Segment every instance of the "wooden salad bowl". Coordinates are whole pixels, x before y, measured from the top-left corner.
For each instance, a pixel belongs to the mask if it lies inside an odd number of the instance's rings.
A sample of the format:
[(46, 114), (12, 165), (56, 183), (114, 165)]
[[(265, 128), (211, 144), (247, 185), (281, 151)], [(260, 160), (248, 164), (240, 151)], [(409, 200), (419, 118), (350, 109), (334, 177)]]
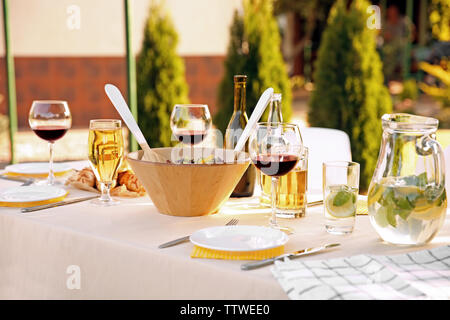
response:
[(127, 154), (127, 159), (131, 167), (146, 190), (149, 196), (160, 213), (175, 216), (201, 216), (216, 213), (229, 197), (250, 163), (247, 152), (239, 152), (236, 156), (232, 150), (209, 148), (200, 148), (195, 148), (194, 158), (210, 161), (214, 158), (220, 160), (216, 164), (178, 164), (182, 158), (191, 159), (190, 148), (156, 148), (152, 150), (161, 155), (165, 159), (170, 159), (170, 162), (155, 162), (142, 160), (143, 150)]

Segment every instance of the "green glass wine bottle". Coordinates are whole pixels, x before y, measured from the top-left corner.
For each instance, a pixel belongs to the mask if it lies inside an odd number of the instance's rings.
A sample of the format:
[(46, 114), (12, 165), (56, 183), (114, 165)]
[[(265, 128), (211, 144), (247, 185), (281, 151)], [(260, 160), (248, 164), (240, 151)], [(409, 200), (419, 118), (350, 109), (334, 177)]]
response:
[(270, 109), (268, 117), (268, 122), (273, 123), (283, 122), (282, 114), (281, 109), (281, 102), (282, 94), (280, 93), (274, 93), (272, 96), (270, 103)]
[[(247, 75), (234, 75), (234, 111), (225, 133), (225, 148), (230, 149), (234, 149), (248, 121), (248, 118), (246, 112), (246, 87)], [(249, 197), (253, 195), (256, 177), (256, 170), (252, 163), (248, 168), (238, 183), (230, 197)], [(248, 140), (245, 146), (245, 152), (248, 152)]]
[[(261, 189), (260, 204), (264, 206), (271, 206), (271, 177), (265, 175), (258, 170), (256, 172), (258, 184)], [(278, 123), (283, 122), (281, 103), (282, 95), (281, 93), (273, 93), (270, 101), (269, 108), (269, 113), (267, 122), (272, 123)]]

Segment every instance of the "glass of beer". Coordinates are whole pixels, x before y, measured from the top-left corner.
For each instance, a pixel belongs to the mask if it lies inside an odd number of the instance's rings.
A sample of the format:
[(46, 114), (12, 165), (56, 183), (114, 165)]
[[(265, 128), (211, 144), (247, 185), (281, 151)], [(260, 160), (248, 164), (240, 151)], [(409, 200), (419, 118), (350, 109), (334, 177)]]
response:
[(92, 203), (103, 206), (111, 206), (120, 202), (110, 197), (110, 190), (116, 177), (118, 169), (122, 162), (124, 150), (124, 145), (122, 133), (121, 120), (100, 119), (90, 121), (89, 140), (88, 144), (89, 152), (89, 161), (92, 168), (97, 179), (101, 184), (101, 189), (102, 193), (100, 198), (92, 200)]
[[(303, 147), (300, 158), (295, 168), (285, 176), (280, 177), (276, 193), (276, 216), (282, 218), (297, 218), (305, 216), (307, 199), (306, 195), (307, 191), (308, 159), (308, 147)], [(261, 195), (260, 202), (263, 205), (270, 205), (271, 197), (271, 179), (268, 175), (260, 174)]]

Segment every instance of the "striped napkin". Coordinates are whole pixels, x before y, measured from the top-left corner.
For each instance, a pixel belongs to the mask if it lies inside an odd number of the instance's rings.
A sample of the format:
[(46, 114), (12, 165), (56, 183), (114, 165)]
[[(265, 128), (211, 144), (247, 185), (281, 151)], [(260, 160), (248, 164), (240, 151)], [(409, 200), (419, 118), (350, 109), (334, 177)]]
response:
[(337, 300), (360, 299), (450, 299), (450, 245), (427, 250), (423, 250), (405, 254), (385, 256), (362, 255), (326, 260), (304, 261), (286, 260), (277, 262), (271, 271), (291, 300), (292, 299), (324, 299)]
[(246, 252), (237, 252), (214, 250), (205, 248), (195, 245), (191, 253), (191, 258), (205, 258), (212, 259), (235, 260), (261, 260), (275, 257), (280, 255), (284, 253), (284, 246), (282, 246), (270, 249), (254, 251)]

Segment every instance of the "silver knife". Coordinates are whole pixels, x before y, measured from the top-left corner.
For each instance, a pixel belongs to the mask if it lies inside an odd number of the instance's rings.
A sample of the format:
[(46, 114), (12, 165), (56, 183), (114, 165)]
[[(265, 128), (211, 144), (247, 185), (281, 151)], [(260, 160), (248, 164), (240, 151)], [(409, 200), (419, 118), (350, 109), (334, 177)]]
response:
[(323, 200), (319, 200), (319, 201), (308, 202), (307, 205), (307, 207), (311, 207), (321, 205), (323, 204)]
[(35, 206), (32, 207), (22, 208), (21, 211), (23, 213), (31, 212), (50, 208), (66, 205), (80, 202), (85, 201), (92, 199), (98, 198), (99, 197), (97, 194), (96, 196), (92, 196), (81, 198), (74, 199), (57, 202), (53, 203)]
[(12, 177), (4, 175), (0, 175), (0, 179), (1, 179), (18, 182), (22, 182), (22, 185), (25, 186), (32, 184), (34, 181), (34, 179), (32, 178), (14, 177)]
[(165, 243), (158, 246), (159, 249), (170, 247), (178, 244), (184, 242), (189, 241), (190, 237), (191, 236), (185, 236)]
[(330, 244), (327, 244), (323, 246), (313, 248), (309, 248), (301, 250), (291, 253), (284, 254), (276, 257), (258, 261), (245, 264), (241, 265), (241, 270), (250, 270), (269, 265), (273, 263), (277, 260), (283, 259), (286, 257), (293, 259), (303, 256), (319, 252), (326, 249), (334, 247), (340, 246), (340, 243), (334, 243)]

